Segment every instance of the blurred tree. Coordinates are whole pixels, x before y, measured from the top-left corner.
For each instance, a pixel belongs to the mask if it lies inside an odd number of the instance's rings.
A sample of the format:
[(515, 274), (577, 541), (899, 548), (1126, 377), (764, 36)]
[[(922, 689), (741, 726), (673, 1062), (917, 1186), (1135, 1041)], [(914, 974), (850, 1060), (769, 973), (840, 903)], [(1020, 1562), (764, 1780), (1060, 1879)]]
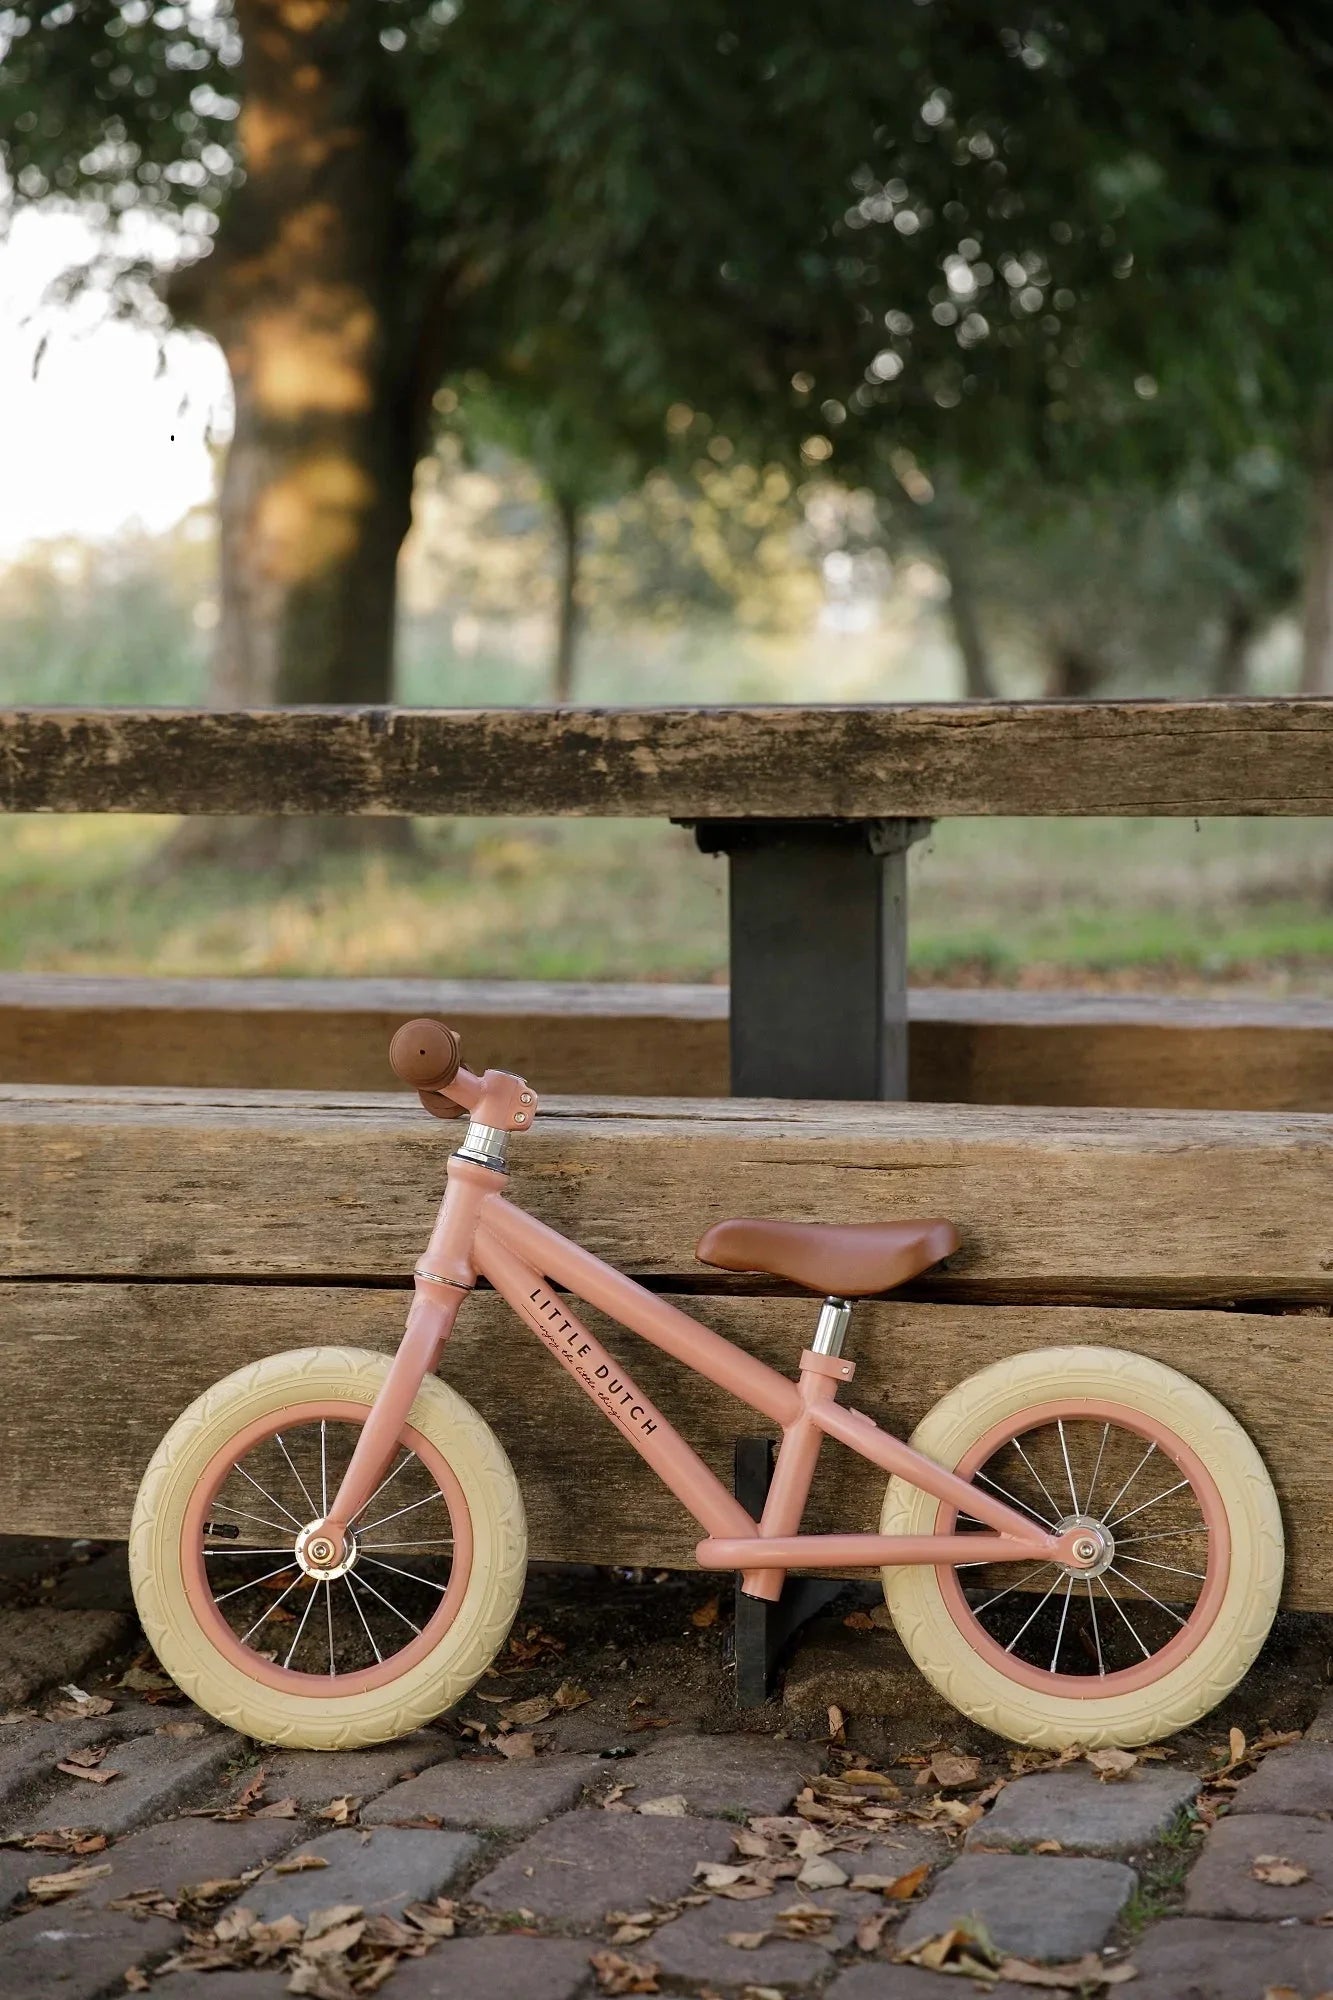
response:
[[(1080, 484), (1098, 456), (1121, 483), (1191, 457), (1228, 464), (1256, 444), (1313, 449), (1333, 267), (1325, 252), (1327, 106), (1333, 62), (1326, 26), (1305, 11), (1084, 0), (937, 0), (887, 13), (863, 0), (610, 0), (375, 0), (27, 0), (0, 11), (0, 145), (18, 200), (78, 199), (127, 224), (144, 212), (174, 229), (167, 306), (217, 334), (237, 386), (237, 431), (224, 479), (219, 699), (384, 699), (391, 686), (394, 571), (437, 388), (448, 370), (482, 369), (541, 449), (540, 414), (578, 356), (573, 388), (556, 416), (563, 515), (572, 578), (579, 495), (606, 475), (608, 444), (682, 406), (757, 465), (786, 453), (884, 489), (887, 446), (914, 452), (941, 496), (983, 475)], [(103, 261), (125, 301), (152, 310), (142, 226)]]

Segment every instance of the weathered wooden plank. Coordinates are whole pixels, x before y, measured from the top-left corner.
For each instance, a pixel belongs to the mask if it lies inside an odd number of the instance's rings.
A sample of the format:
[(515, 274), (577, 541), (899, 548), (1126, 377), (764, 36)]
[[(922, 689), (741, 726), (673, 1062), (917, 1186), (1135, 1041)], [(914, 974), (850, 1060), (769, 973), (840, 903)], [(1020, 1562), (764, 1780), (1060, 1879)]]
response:
[(0, 1080), (10, 1082), (378, 1091), (397, 1087), (386, 1057), (389, 1038), (405, 1018), (430, 1013), (459, 1029), (469, 1060), (530, 1075), (550, 1092), (725, 1095), (728, 1085), (726, 989), (712, 986), (505, 981), (90, 978), (0, 974)]
[[(471, 1058), (530, 1076), (548, 1091), (716, 1096), (728, 1089), (726, 988), (716, 986), (493, 981), (99, 978), (0, 974), (0, 1080), (22, 1083), (377, 1090), (394, 1084), (384, 1055), (391, 1032), (411, 1014), (432, 1013), (458, 1027)], [(1333, 1001), (915, 988), (909, 992), (911, 1097), (929, 1102), (1202, 1109), (1333, 1111)]]
[[(33, 1284), (0, 1285), (0, 1404), (6, 1413), (0, 1467), (0, 1518), (12, 1533), (123, 1536), (139, 1476), (161, 1433), (193, 1396), (232, 1366), (292, 1346), (339, 1342), (389, 1350), (400, 1334), (407, 1297), (384, 1290), (155, 1284)], [(857, 1308), (851, 1339), (859, 1371), (850, 1399), (902, 1434), (956, 1381), (1005, 1354), (1038, 1346), (1090, 1343), (1133, 1349), (1178, 1367), (1216, 1393), (1255, 1437), (1282, 1495), (1290, 1548), (1288, 1602), (1306, 1608), (1333, 1609), (1333, 1473), (1326, 1448), (1323, 1386), (1333, 1358), (1333, 1326), (1326, 1315), (875, 1304)], [(574, 1561), (689, 1567), (697, 1534), (683, 1510), (619, 1439), (610, 1437), (579, 1390), (535, 1348), (501, 1300), (483, 1293), (468, 1301), (442, 1370), (496, 1427), (520, 1474), (535, 1556)], [(728, 1477), (734, 1434), (766, 1426), (719, 1392), (591, 1313), (590, 1317), (650, 1395), (671, 1413), (721, 1476)], [(803, 1300), (678, 1299), (727, 1336), (789, 1373), (809, 1333), (814, 1308)], [(808, 1521), (812, 1529), (874, 1525), (883, 1477), (832, 1445), (826, 1449)], [(597, 1467), (597, 1505), (590, 1505), (585, 1468)]]
[(1250, 700), (967, 703), (684, 708), (429, 710), (307, 708), (236, 711), (23, 708), (0, 712), (0, 809), (15, 811), (635, 816), (722, 819), (917, 817), (960, 815), (1326, 814), (1333, 811), (1333, 698)]
[[(949, 1270), (929, 1280), (931, 1297), (1333, 1302), (1332, 1120), (1324, 1115), (1081, 1110), (913, 1105), (788, 1105), (751, 1100), (608, 1100), (549, 1100), (537, 1129), (514, 1146), (514, 1188), (520, 1203), (621, 1268), (663, 1280), (697, 1272), (692, 1245), (717, 1218), (744, 1213), (836, 1222), (948, 1214), (964, 1241)], [(386, 1278), (410, 1271), (425, 1239), (454, 1132), (402, 1098), (271, 1093), (49, 1089), (14, 1085), (0, 1092), (0, 1233), (7, 1276)]]

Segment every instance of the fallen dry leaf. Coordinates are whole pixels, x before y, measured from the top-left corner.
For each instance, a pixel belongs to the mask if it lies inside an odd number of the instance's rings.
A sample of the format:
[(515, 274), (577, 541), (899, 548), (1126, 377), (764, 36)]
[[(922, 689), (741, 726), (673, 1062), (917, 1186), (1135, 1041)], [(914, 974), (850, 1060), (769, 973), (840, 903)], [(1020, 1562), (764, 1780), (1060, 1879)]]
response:
[(88, 1765), (76, 1760), (78, 1753), (72, 1753), (71, 1757), (60, 1761), (56, 1764), (55, 1769), (64, 1774), (100, 1785), (107, 1784), (122, 1775), (118, 1770), (94, 1765)]
[(276, 1875), (285, 1875), (327, 1868), (328, 1864), (327, 1858), (308, 1852), (300, 1852), (295, 1855), (281, 1859), (270, 1865), (270, 1872)]
[(643, 1816), (665, 1817), (685, 1817), (687, 1813), (687, 1802), (685, 1794), (676, 1793), (636, 1802), (636, 1811)]
[(193, 1740), (205, 1735), (205, 1726), (202, 1722), (193, 1720), (176, 1720), (159, 1726), (154, 1733), (174, 1740)]
[(79, 1892), (94, 1882), (111, 1873), (111, 1863), (102, 1863), (73, 1868), (59, 1873), (32, 1876), (26, 1883), (27, 1892), (39, 1902), (46, 1903), (59, 1900)]
[(802, 1888), (815, 1890), (844, 1887), (848, 1880), (846, 1871), (826, 1855), (814, 1855), (809, 1858), (800, 1869), (797, 1879)]
[(1046, 1839), (1035, 1844), (1031, 1851), (1035, 1854), (1058, 1854), (1064, 1852), (1062, 1843), (1054, 1839)]
[(1127, 1778), (1137, 1765), (1138, 1759), (1135, 1753), (1123, 1749), (1110, 1748), (1088, 1751), (1086, 1761), (1097, 1773), (1102, 1782), (1118, 1782)]
[(980, 1776), (980, 1761), (977, 1757), (948, 1752), (936, 1752), (930, 1760), (929, 1773), (939, 1785), (947, 1789), (956, 1789), (974, 1784)]
[(571, 1711), (589, 1703), (592, 1698), (588, 1689), (570, 1679), (561, 1683), (553, 1696), (554, 1708), (563, 1711)]
[(829, 1704), (827, 1714), (829, 1741), (838, 1744), (845, 1742), (845, 1716), (838, 1704)]
[(751, 1951), (759, 1949), (767, 1940), (770, 1934), (768, 1931), (745, 1932), (737, 1931), (725, 1934), (727, 1944), (737, 1949)]
[(164, 1675), (153, 1669), (142, 1667), (136, 1664), (131, 1666), (120, 1678), (117, 1685), (132, 1691), (144, 1693), (162, 1691), (172, 1688), (174, 1684)]
[(719, 1616), (719, 1597), (713, 1596), (690, 1613), (690, 1622), (696, 1629), (708, 1629), (716, 1624)]
[(930, 1872), (930, 1862), (919, 1865), (893, 1879), (883, 1891), (886, 1900), (905, 1902), (915, 1897), (928, 1879)]
[(110, 1698), (92, 1695), (72, 1684), (65, 1684), (59, 1690), (67, 1699), (53, 1705), (44, 1712), (49, 1720), (102, 1716), (113, 1711), (115, 1704)]
[(1253, 1878), (1268, 1886), (1295, 1886), (1307, 1880), (1309, 1875), (1308, 1869), (1303, 1865), (1275, 1855), (1261, 1855), (1254, 1858), (1251, 1870)]
[(284, 1820), (296, 1818), (298, 1814), (297, 1804), (294, 1798), (286, 1797), (260, 1807), (254, 1812), (254, 1817), (269, 1820)]
[(360, 1801), (358, 1796), (343, 1796), (334, 1799), (315, 1811), (312, 1816), (318, 1819), (327, 1821), (335, 1825), (347, 1825), (354, 1822)]
[(985, 1927), (979, 1920), (970, 1919), (897, 1954), (898, 1961), (936, 1971), (949, 1970), (975, 1973), (990, 1980), (1002, 1957), (993, 1944)]
[(75, 1828), (60, 1828), (27, 1835), (14, 1835), (0, 1838), (0, 1846), (55, 1853), (84, 1855), (104, 1850), (108, 1843), (106, 1835)]
[(1010, 1958), (1002, 1959), (994, 1971), (998, 1980), (1031, 1987), (1064, 1990), (1074, 1989), (1086, 1994), (1091, 1988), (1107, 1988), (1137, 1978), (1136, 1967), (1127, 1963), (1106, 1966), (1095, 1954), (1089, 1953), (1079, 1960), (1059, 1965), (1046, 1965)]
[(554, 1710), (554, 1702), (546, 1696), (535, 1696), (509, 1703), (503, 1709), (501, 1719), (506, 1722), (522, 1725), (534, 1725), (547, 1719)]
[(885, 1928), (896, 1919), (896, 1912), (887, 1909), (865, 1917), (858, 1922), (854, 1936), (854, 1941), (858, 1949), (864, 1952), (873, 1952), (879, 1948)]
[(601, 1950), (591, 1954), (589, 1961), (595, 1972), (600, 1990), (611, 1995), (655, 1994), (660, 1990), (657, 1981), (658, 1968), (654, 1962), (634, 1960), (614, 1950)]
[(497, 1736), (491, 1746), (508, 1759), (515, 1761), (534, 1757), (536, 1753), (536, 1738), (532, 1731), (526, 1731)]
[(856, 1610), (844, 1616), (842, 1623), (845, 1628), (854, 1630), (867, 1631), (875, 1629), (874, 1621), (866, 1611)]
[(405, 1922), (429, 1938), (446, 1938), (454, 1936), (456, 1931), (456, 1905), (450, 1898), (438, 1897), (431, 1902), (419, 1902), (409, 1905), (403, 1912)]
[(141, 1967), (132, 1966), (123, 1974), (125, 1991), (141, 1993), (150, 1991), (150, 1982), (148, 1977)]

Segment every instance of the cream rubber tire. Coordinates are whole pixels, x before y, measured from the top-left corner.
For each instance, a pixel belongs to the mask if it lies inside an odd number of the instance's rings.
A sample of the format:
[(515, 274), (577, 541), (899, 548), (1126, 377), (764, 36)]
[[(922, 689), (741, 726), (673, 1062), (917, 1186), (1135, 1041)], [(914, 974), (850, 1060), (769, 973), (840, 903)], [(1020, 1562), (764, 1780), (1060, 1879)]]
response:
[[(925, 1456), (952, 1471), (979, 1439), (1025, 1410), (1082, 1397), (1113, 1403), (1165, 1426), (1203, 1461), (1220, 1494), (1231, 1536), (1231, 1559), (1224, 1595), (1213, 1621), (1193, 1651), (1150, 1685), (1110, 1696), (1077, 1698), (1021, 1687), (979, 1654), (950, 1614), (935, 1567), (900, 1566), (882, 1571), (886, 1601), (898, 1633), (919, 1670), (957, 1709), (996, 1734), (1023, 1744), (1056, 1748), (1130, 1746), (1154, 1741), (1187, 1726), (1218, 1704), (1242, 1679), (1264, 1642), (1278, 1605), (1284, 1566), (1283, 1533), (1277, 1497), (1257, 1450), (1243, 1429), (1210, 1393), (1164, 1364), (1121, 1350), (1081, 1347), (1032, 1351), (1000, 1362), (957, 1385), (918, 1425), (910, 1444)], [(933, 1533), (940, 1502), (896, 1476), (888, 1485), (880, 1527), (885, 1536)]]
[(246, 1426), (291, 1406), (325, 1400), (370, 1406), (386, 1378), (390, 1357), (357, 1349), (329, 1347), (286, 1352), (253, 1363), (218, 1381), (187, 1408), (161, 1441), (144, 1475), (133, 1511), (129, 1548), (132, 1587), (143, 1628), (164, 1670), (197, 1705), (227, 1725), (260, 1741), (313, 1749), (345, 1749), (404, 1736), (457, 1703), (487, 1667), (506, 1640), (525, 1583), (527, 1536), (522, 1498), (509, 1459), (488, 1424), (454, 1389), (433, 1375), (424, 1379), (408, 1421), (445, 1459), (464, 1493), (471, 1520), (472, 1561), (458, 1613), (431, 1652), (389, 1683), (360, 1693), (301, 1696), (256, 1682), (218, 1650), (195, 1616), (182, 1573), (182, 1528), (192, 1493), (213, 1457)]

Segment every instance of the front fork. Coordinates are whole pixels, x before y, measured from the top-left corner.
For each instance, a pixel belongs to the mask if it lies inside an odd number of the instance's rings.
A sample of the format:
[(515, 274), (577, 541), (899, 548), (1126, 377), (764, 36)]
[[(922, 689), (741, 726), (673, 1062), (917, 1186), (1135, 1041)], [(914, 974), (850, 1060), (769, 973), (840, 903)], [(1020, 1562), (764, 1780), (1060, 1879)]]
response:
[(415, 1294), (403, 1338), (368, 1415), (330, 1509), (318, 1529), (317, 1540), (326, 1545), (306, 1551), (323, 1567), (342, 1562), (349, 1525), (365, 1507), (387, 1472), (424, 1379), (435, 1370), (466, 1293), (463, 1288), (417, 1277)]

